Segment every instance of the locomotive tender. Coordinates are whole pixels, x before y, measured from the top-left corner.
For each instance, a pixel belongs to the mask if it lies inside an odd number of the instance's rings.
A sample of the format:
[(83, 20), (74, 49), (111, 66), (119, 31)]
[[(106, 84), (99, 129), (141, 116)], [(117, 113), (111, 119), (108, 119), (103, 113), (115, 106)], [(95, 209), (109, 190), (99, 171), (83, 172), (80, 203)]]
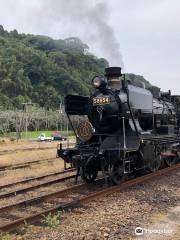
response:
[[(95, 77), (92, 82), (95, 88), (94, 93), (89, 97), (70, 95), (66, 96), (65, 101), (65, 109), (71, 125), (76, 136), (76, 144), (74, 148), (63, 149), (61, 144), (57, 152), (59, 157), (63, 158), (65, 162), (70, 164), (77, 169), (77, 176), (81, 175), (82, 179), (89, 183), (95, 180), (99, 171), (103, 172), (105, 176), (112, 180), (113, 184), (118, 184), (126, 175), (143, 169), (147, 169), (152, 172), (157, 171), (165, 162), (169, 167), (179, 161), (180, 151), (180, 138), (179, 134), (180, 120), (180, 96), (171, 96), (170, 91), (166, 93), (159, 92), (156, 98), (142, 85), (142, 87), (135, 86), (123, 78), (120, 67), (111, 67), (105, 69), (105, 77)], [(71, 115), (78, 115), (83, 119), (78, 126), (74, 126), (71, 120)]]

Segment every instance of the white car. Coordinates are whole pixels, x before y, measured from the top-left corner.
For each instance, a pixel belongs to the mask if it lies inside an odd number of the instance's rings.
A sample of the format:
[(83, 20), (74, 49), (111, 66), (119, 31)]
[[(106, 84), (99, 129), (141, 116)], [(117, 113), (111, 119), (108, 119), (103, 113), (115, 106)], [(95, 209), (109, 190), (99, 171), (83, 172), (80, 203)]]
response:
[(54, 139), (51, 137), (46, 137), (45, 133), (40, 133), (42, 134), (38, 137), (38, 141), (51, 141)]

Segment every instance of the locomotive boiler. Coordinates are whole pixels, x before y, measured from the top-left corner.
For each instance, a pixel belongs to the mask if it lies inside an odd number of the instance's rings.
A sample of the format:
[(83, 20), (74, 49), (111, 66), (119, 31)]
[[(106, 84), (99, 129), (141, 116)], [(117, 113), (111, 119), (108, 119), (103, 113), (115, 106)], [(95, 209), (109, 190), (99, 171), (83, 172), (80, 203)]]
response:
[[(121, 67), (111, 67), (105, 69), (105, 76), (97, 76), (92, 80), (95, 90), (90, 97), (71, 95), (66, 96), (65, 101), (65, 110), (73, 130), (76, 136), (76, 144), (74, 148), (68, 149), (63, 149), (61, 144), (57, 152), (59, 157), (63, 158), (65, 162), (70, 164), (77, 169), (77, 175), (81, 175), (82, 179), (89, 183), (95, 180), (99, 171), (114, 183), (117, 184), (127, 175), (146, 168), (150, 171), (157, 171), (164, 163), (170, 166), (179, 161), (180, 141), (179, 133), (180, 121), (179, 106), (180, 96), (171, 96), (170, 91), (166, 93), (159, 92), (155, 98), (150, 91), (146, 89), (144, 85), (140, 86), (136, 86), (131, 82), (126, 80), (124, 75), (121, 75)], [(70, 118), (74, 115), (78, 116), (81, 119), (78, 125), (74, 125)]]

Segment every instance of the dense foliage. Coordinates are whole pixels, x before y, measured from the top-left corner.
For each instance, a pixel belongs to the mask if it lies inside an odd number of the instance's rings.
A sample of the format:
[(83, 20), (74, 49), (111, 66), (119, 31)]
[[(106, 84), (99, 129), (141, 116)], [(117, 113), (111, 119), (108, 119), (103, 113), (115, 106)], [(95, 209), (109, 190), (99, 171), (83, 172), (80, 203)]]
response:
[[(99, 59), (88, 52), (88, 46), (82, 42), (77, 38), (70, 38), (63, 40), (53, 40), (52, 38), (45, 36), (38, 36), (27, 34), (19, 34), (16, 30), (8, 32), (4, 30), (2, 26), (0, 26), (0, 106), (6, 109), (18, 108), (22, 108), (22, 103), (27, 102), (32, 102), (36, 104), (40, 107), (44, 107), (47, 109), (56, 109), (66, 94), (79, 94), (88, 95), (91, 88), (91, 80), (94, 75), (104, 73), (104, 68), (108, 66), (108, 62), (102, 58)], [(127, 77), (132, 80), (138, 78), (146, 82), (144, 78), (130, 73)]]
[(90, 80), (94, 74), (101, 74), (108, 64), (105, 59), (99, 59), (88, 53), (88, 46), (83, 43), (77, 38), (71, 38), (63, 40), (54, 40), (45, 36), (39, 36), (20, 34), (15, 30), (10, 32), (5, 31), (1, 25), (0, 30), (0, 104), (7, 108), (15, 107), (20, 108), (22, 103), (31, 101), (38, 104), (39, 106), (49, 108), (56, 108), (62, 99), (67, 93), (72, 94), (88, 94), (90, 87)]

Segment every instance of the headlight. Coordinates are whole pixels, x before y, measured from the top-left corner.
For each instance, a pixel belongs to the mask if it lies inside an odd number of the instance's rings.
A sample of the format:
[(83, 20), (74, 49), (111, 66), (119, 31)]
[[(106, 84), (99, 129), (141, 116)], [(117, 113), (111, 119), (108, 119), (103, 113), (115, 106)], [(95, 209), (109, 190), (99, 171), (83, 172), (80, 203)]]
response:
[(106, 87), (106, 79), (105, 81), (104, 77), (101, 77), (97, 76), (93, 78), (92, 81), (93, 84), (95, 88), (101, 88)]
[(101, 79), (99, 77), (95, 77), (93, 81), (93, 83), (95, 87), (99, 87), (101, 84)]

